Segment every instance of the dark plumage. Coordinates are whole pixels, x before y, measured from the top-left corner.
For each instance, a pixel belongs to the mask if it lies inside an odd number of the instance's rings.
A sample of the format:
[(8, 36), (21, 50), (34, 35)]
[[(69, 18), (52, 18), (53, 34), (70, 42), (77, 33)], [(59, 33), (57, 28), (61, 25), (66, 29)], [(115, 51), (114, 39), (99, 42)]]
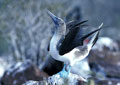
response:
[[(77, 31), (79, 31), (81, 27), (81, 28), (88, 25), (83, 25), (84, 23), (87, 22), (88, 20), (82, 21), (82, 22), (77, 20), (69, 21), (68, 23), (66, 23), (66, 37), (65, 38), (66, 38), (69, 32), (69, 35), (71, 35), (72, 37), (71, 38), (73, 37), (74, 38), (77, 35)], [(60, 44), (63, 42), (64, 39), (64, 37), (61, 38), (59, 41), (58, 46), (57, 46), (57, 49), (59, 49), (61, 45)], [(50, 45), (49, 45), (50, 43), (48, 45), (48, 48), (47, 49), (49, 51), (49, 47)], [(75, 33), (73, 32), (72, 31), (75, 31)], [(73, 34), (72, 36), (71, 34)], [(70, 33), (72, 33), (70, 34)], [(68, 36), (68, 37), (70, 37)], [(81, 36), (81, 37), (83, 37)], [(71, 31), (71, 32), (70, 32)], [(80, 37), (80, 36), (79, 36)], [(68, 39), (67, 40), (68, 40)]]
[[(82, 46), (83, 45), (83, 41), (88, 37), (94, 33), (101, 29), (102, 28), (98, 29), (97, 29), (83, 36), (77, 36), (77, 33), (78, 35), (80, 31), (79, 31), (84, 25), (79, 24), (80, 26), (81, 27), (76, 27), (75, 29), (75, 27), (69, 31), (65, 37), (65, 38), (62, 43), (59, 49), (59, 53), (60, 55), (64, 55), (64, 54), (69, 52), (73, 49), (78, 46)], [(95, 42), (98, 40), (94, 41)], [(99, 34), (98, 33), (98, 35), (99, 35)], [(97, 35), (97, 37), (98, 37), (98, 36)]]

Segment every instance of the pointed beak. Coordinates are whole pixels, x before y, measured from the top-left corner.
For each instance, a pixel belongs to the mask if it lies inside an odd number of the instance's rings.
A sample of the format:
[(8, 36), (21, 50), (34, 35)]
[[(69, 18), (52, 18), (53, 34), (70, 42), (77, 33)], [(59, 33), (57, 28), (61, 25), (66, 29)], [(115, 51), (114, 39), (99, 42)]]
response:
[(53, 21), (55, 25), (58, 25), (58, 21), (59, 21), (58, 17), (57, 17), (52, 13), (48, 10), (47, 12), (49, 16), (50, 16)]

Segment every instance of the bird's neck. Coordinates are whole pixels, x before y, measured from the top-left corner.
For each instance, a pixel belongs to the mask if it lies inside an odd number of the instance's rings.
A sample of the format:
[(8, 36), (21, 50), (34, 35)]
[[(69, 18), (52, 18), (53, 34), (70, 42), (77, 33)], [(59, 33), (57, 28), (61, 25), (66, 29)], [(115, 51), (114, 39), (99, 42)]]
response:
[(57, 46), (57, 45), (59, 42), (62, 36), (62, 35), (59, 34), (55, 32), (52, 38), (50, 43), (52, 47), (53, 46)]
[(58, 60), (60, 59), (58, 59), (59, 57), (57, 56), (60, 56), (58, 50), (57, 51), (57, 46), (59, 42), (60, 38), (61, 40), (62, 35), (59, 35), (56, 33), (55, 32), (50, 42), (50, 53), (52, 57)]
[(57, 48), (58, 44), (59, 44), (61, 39), (65, 36), (66, 28), (66, 26), (62, 26), (64, 27), (58, 27), (55, 32), (50, 42), (50, 52), (51, 56), (57, 60), (62, 61), (66, 60), (64, 59), (61, 57), (60, 58), (59, 51)]

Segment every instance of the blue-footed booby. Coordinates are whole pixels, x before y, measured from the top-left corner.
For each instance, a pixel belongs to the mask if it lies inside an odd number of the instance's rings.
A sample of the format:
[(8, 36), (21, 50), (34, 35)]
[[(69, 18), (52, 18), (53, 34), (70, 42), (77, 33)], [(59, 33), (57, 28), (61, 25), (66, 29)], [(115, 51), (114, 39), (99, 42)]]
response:
[[(53, 36), (50, 42), (49, 47), (49, 54), (55, 59), (59, 61), (60, 61), (64, 62), (64, 66), (62, 71), (58, 73), (60, 74), (60, 76), (65, 78), (68, 77), (68, 76), (70, 72), (71, 66), (72, 66), (77, 62), (86, 58), (88, 55), (91, 49), (94, 45), (96, 42), (98, 38), (99, 32), (103, 24), (102, 24), (98, 27), (99, 28), (95, 30), (82, 37), (77, 36), (77, 35), (79, 32), (80, 27), (78, 29), (78, 26), (82, 26), (81, 24), (82, 24), (87, 21), (84, 21), (82, 22), (74, 25), (74, 26), (69, 29), (66, 28), (66, 23), (61, 18), (57, 17), (49, 11), (48, 10), (48, 14), (52, 19), (54, 23), (56, 28)], [(84, 45), (83, 42), (86, 38), (93, 34), (94, 34), (95, 32), (95, 34), (88, 44)]]

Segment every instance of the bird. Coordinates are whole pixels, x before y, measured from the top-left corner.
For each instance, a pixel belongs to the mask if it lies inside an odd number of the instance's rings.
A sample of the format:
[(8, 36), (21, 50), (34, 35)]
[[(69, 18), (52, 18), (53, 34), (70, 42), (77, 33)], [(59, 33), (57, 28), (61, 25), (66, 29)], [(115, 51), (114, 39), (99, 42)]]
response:
[[(51, 57), (51, 55), (47, 54), (47, 58), (42, 66), (42, 68), (41, 69), (49, 75), (51, 76), (57, 73), (62, 70), (63, 66), (64, 66), (63, 62), (56, 60)], [(68, 33), (70, 29), (77, 28), (79, 27), (79, 25), (81, 25), (82, 28), (83, 27), (88, 25), (83, 25), (80, 24), (84, 24), (84, 23), (88, 21), (86, 20), (81, 22), (81, 21), (76, 20), (73, 20), (66, 22), (66, 35)], [(47, 51), (48, 50), (49, 52), (50, 43), (48, 43)], [(83, 29), (80, 29), (80, 33), (79, 36), (81, 36), (82, 35), (81, 30)], [(59, 43), (62, 43), (61, 42), (63, 39), (63, 37), (60, 41), (59, 39)], [(60, 44), (58, 44), (57, 47), (59, 50)], [(53, 30), (52, 32), (53, 34), (55, 30), (53, 28), (52, 31)]]
[[(87, 57), (92, 47), (93, 47), (96, 42), (98, 38), (99, 32), (101, 30), (103, 23), (98, 27), (99, 28), (81, 37), (77, 36), (79, 33), (79, 31), (80, 27), (78, 26), (85, 26), (80, 24), (82, 24), (86, 22), (87, 21), (80, 22), (72, 26), (68, 27), (66, 27), (70, 25), (65, 26), (67, 25), (66, 24), (63, 19), (60, 18), (56, 16), (52, 13), (49, 11), (47, 12), (48, 14), (51, 18), (55, 25), (55, 31), (50, 41), (48, 49), (50, 55), (56, 60), (64, 62), (64, 65), (63, 70), (58, 73), (61, 77), (66, 78), (67, 78), (70, 72), (71, 68), (75, 63), (84, 59)], [(94, 34), (94, 35), (91, 40), (90, 40), (88, 44), (84, 45), (84, 40), (91, 35), (93, 34)], [(75, 22), (74, 20), (73, 22)]]

